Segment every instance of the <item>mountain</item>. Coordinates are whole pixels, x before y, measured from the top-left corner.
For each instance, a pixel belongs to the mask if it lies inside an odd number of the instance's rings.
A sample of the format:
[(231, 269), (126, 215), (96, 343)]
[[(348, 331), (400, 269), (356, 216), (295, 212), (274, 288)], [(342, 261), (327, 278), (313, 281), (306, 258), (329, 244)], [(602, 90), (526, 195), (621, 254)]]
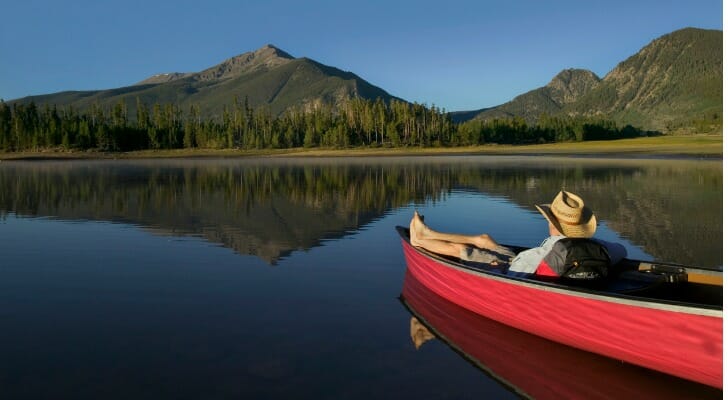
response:
[[(620, 125), (630, 124), (643, 130), (654, 130), (671, 133), (722, 132), (722, 31), (686, 28), (655, 39), (636, 54), (621, 62), (602, 79), (592, 72), (584, 69), (567, 69), (560, 72), (545, 86), (527, 92), (502, 105), (471, 111), (454, 112), (450, 114), (455, 122), (479, 119), (522, 117), (530, 124), (536, 123), (541, 115), (591, 116), (613, 120)], [(71, 91), (28, 97), (9, 102), (30, 102), (68, 106), (83, 111), (95, 103), (108, 108), (120, 102), (125, 102), (131, 118), (135, 117), (137, 98), (147, 105), (173, 103), (185, 111), (192, 105), (199, 106), (202, 117), (221, 116), (224, 107), (246, 98), (251, 107), (268, 106), (274, 116), (294, 107), (309, 108), (316, 105), (335, 105), (354, 97), (369, 99), (381, 98), (387, 102), (394, 97), (382, 89), (372, 85), (353, 73), (340, 70), (304, 57), (296, 58), (272, 45), (267, 45), (257, 50), (242, 54), (199, 72), (174, 72), (154, 75), (133, 85), (114, 89), (90, 91)]]
[(221, 115), (224, 106), (231, 106), (237, 97), (241, 102), (246, 96), (251, 107), (268, 106), (273, 114), (277, 115), (292, 107), (305, 107), (320, 104), (335, 104), (353, 97), (372, 99), (379, 97), (387, 101), (393, 97), (385, 91), (367, 82), (355, 74), (324, 65), (308, 58), (296, 58), (272, 45), (267, 45), (259, 49), (233, 57), (217, 65), (196, 73), (182, 73), (178, 72), (155, 75), (130, 86), (114, 89), (90, 91), (69, 91), (45, 95), (27, 97), (15, 101), (26, 102), (33, 101), (37, 104), (71, 105), (77, 109), (83, 110), (95, 103), (105, 106), (112, 106), (121, 101), (125, 102), (130, 114), (134, 114), (137, 98), (149, 106), (156, 103), (176, 103), (185, 111), (193, 104), (198, 105), (203, 116)]
[[(630, 124), (646, 130), (656, 130), (664, 132), (720, 131), (722, 127), (722, 31), (687, 28), (663, 36), (651, 42), (637, 53), (620, 63), (601, 80), (591, 71), (570, 69), (561, 72), (547, 85), (518, 96), (509, 102), (495, 107), (480, 110), (471, 118), (486, 119), (519, 116), (531, 123), (536, 122), (541, 114), (602, 117), (612, 119), (623, 125)], [(465, 111), (459, 115), (469, 116)]]
[(527, 122), (532, 124), (536, 122), (541, 114), (554, 114), (559, 112), (568, 104), (573, 103), (595, 87), (600, 81), (597, 75), (590, 71), (581, 69), (568, 69), (562, 71), (557, 75), (545, 86), (518, 96), (511, 101), (500, 106), (482, 110), (473, 118), (482, 119), (507, 118), (518, 116), (523, 117)]
[(570, 114), (593, 115), (605, 115), (618, 122), (661, 131), (676, 131), (687, 130), (701, 124), (709, 124), (713, 121), (722, 124), (722, 98), (722, 31), (686, 28), (658, 38), (624, 61), (606, 75), (601, 84), (564, 110)]

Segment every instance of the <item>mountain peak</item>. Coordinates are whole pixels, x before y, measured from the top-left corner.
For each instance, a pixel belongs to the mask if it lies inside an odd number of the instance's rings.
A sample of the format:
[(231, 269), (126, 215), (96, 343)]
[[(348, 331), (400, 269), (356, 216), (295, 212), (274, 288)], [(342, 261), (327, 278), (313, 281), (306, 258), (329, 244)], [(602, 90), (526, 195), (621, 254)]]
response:
[(247, 73), (263, 69), (271, 69), (287, 63), (295, 59), (291, 55), (270, 44), (267, 44), (262, 47), (254, 51), (244, 53), (226, 60), (215, 66), (207, 69), (197, 74), (197, 79), (203, 81), (224, 79), (231, 78)]
[(516, 97), (511, 101), (498, 106), (483, 110), (473, 117), (479, 119), (508, 118), (514, 116), (521, 116), (529, 123), (535, 123), (542, 114), (557, 114), (565, 105), (575, 102), (599, 84), (600, 80), (597, 75), (587, 69), (564, 69), (559, 73), (545, 86), (530, 91)]
[(547, 86), (551, 87), (556, 86), (567, 85), (567, 86), (578, 81), (583, 80), (599, 80), (598, 76), (591, 71), (585, 69), (569, 68), (563, 70), (556, 75), (550, 82)]
[(275, 54), (276, 56), (284, 58), (288, 58), (292, 59), (295, 58), (291, 55), (272, 44), (268, 43), (254, 52), (256, 53)]
[(571, 68), (563, 70), (552, 79), (545, 87), (549, 89), (551, 98), (558, 104), (562, 105), (576, 101), (580, 97), (596, 86), (600, 81), (599, 77), (591, 71), (583, 69), (575, 69)]
[(157, 74), (135, 84), (135, 85), (154, 84), (165, 83), (195, 75), (196, 79), (202, 81), (231, 78), (241, 74), (254, 71), (263, 68), (269, 69), (286, 63), (295, 59), (293, 56), (271, 44), (267, 44), (254, 51), (244, 53), (226, 60), (219, 64), (198, 73), (182, 73), (178, 72)]
[(266, 44), (259, 49), (253, 52), (256, 56), (263, 57), (275, 57), (287, 59), (294, 59), (294, 57), (272, 44)]

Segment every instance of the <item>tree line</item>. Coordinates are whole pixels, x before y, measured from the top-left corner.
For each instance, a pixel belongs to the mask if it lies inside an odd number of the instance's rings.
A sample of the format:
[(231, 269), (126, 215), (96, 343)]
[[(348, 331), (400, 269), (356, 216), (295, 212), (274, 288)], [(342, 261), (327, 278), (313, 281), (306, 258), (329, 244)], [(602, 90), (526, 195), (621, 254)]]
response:
[(138, 99), (131, 111), (124, 101), (105, 107), (95, 103), (82, 112), (72, 107), (15, 103), (9, 105), (0, 99), (0, 151), (31, 151), (50, 148), (72, 150), (126, 151), (149, 149), (210, 148), (217, 149), (254, 149), (316, 147), (342, 148), (368, 146), (393, 147), (420, 146), (424, 147), (463, 146), (492, 143), (499, 144), (521, 144), (614, 139), (640, 136), (647, 133), (631, 126), (619, 127), (611, 120), (591, 118), (543, 115), (535, 125), (529, 125), (520, 117), (480, 120), (455, 123), (443, 108), (395, 100), (386, 103), (381, 99), (372, 100), (354, 98), (337, 105), (322, 105), (290, 109), (275, 117), (267, 106), (252, 108), (246, 99), (236, 99), (216, 117), (203, 117), (197, 104), (184, 109), (175, 104), (154, 104), (150, 107)]

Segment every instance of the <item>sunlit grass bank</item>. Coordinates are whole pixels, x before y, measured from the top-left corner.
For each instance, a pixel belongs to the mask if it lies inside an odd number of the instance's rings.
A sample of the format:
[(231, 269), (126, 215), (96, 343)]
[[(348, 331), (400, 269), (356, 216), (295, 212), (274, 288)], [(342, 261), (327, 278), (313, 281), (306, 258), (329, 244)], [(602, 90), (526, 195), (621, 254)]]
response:
[(598, 141), (528, 145), (488, 145), (461, 147), (435, 148), (415, 147), (389, 148), (384, 147), (341, 149), (313, 148), (246, 150), (225, 149), (221, 150), (207, 149), (150, 150), (120, 153), (107, 153), (90, 151), (80, 152), (47, 150), (36, 152), (0, 153), (0, 160), (25, 159), (38, 159), (155, 158), (216, 157), (239, 157), (254, 156), (265, 157), (288, 156), (314, 157), (333, 156), (378, 156), (484, 154), (504, 155), (513, 154), (536, 155), (623, 155), (627, 156), (646, 155), (684, 156), (703, 157), (723, 157), (723, 138), (719, 135), (714, 136), (672, 136), (650, 137), (609, 141)]

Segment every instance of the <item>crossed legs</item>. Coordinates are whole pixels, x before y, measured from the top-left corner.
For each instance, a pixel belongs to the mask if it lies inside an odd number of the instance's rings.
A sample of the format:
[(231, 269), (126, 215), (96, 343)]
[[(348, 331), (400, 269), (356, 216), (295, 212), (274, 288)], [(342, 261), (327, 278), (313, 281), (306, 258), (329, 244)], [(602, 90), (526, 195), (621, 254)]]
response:
[(412, 245), (423, 248), (434, 253), (456, 257), (461, 257), (463, 250), (470, 246), (490, 250), (494, 250), (498, 248), (498, 244), (487, 234), (475, 235), (465, 235), (439, 232), (432, 229), (425, 224), (421, 215), (416, 210), (410, 224), (410, 240)]

